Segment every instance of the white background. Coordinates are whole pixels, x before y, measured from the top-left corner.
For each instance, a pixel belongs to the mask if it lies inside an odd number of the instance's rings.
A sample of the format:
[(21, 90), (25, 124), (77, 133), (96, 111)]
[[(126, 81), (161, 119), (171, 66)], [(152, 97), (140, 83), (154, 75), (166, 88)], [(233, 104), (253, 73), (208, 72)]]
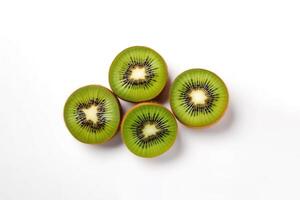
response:
[[(299, 1), (283, 0), (221, 1), (170, 1), (155, 0), (147, 1), (64, 1), (60, 0), (44, 1), (29, 1), (0, 0), (0, 114), (0, 200), (28, 199), (32, 200), (79, 199), (99, 200), (182, 199), (231, 200), (300, 199), (300, 106), (299, 79), (300, 57), (300, 11)], [(180, 73), (192, 67), (200, 67), (215, 71), (226, 83), (230, 92), (230, 103), (228, 111), (222, 120), (213, 127), (202, 129), (190, 129), (180, 125), (178, 139), (172, 149), (162, 156), (154, 159), (142, 159), (131, 154), (122, 143), (119, 132), (113, 140), (103, 145), (88, 145), (80, 143), (73, 138), (65, 127), (63, 119), (63, 107), (66, 99), (76, 88), (90, 84), (101, 84), (108, 87), (108, 71), (113, 58), (123, 49), (133, 45), (146, 45), (158, 51), (168, 63), (171, 81)], [(168, 106), (166, 91), (158, 100)], [(126, 111), (131, 105), (122, 101)]]

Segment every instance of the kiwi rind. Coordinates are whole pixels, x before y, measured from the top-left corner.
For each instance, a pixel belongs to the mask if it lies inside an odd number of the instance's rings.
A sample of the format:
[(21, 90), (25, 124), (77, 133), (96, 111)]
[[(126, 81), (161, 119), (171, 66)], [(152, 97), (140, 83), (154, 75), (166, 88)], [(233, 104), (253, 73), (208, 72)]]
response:
[[(133, 46), (127, 48), (122, 51), (116, 56), (111, 64), (109, 71), (109, 83), (112, 90), (119, 98), (129, 102), (137, 103), (141, 102), (145, 102), (153, 99), (157, 97), (162, 92), (166, 85), (168, 80), (168, 70), (166, 62), (160, 54), (154, 50), (148, 47), (144, 46)], [(146, 54), (152, 56), (156, 59), (155, 63), (159, 68), (154, 69), (159, 71), (159, 75), (155, 77), (160, 79), (156, 80), (151, 83), (153, 85), (150, 87), (145, 89), (143, 86), (134, 88), (122, 88), (120, 81), (122, 75), (119, 68), (126, 68), (119, 66), (123, 64), (121, 60), (125, 58), (129, 60), (132, 51), (135, 51), (146, 56)]]
[[(162, 105), (158, 103), (154, 102), (142, 102), (130, 108), (125, 114), (121, 122), (121, 134), (122, 140), (125, 145), (129, 151), (136, 155), (140, 157), (147, 158), (151, 158), (159, 156), (165, 153), (170, 150), (173, 146), (176, 140), (178, 132), (178, 127), (176, 119), (172, 112), (168, 109)], [(168, 111), (174, 120), (176, 126), (175, 129), (175, 134), (176, 132), (174, 139), (168, 148), (163, 152), (159, 154), (151, 155), (142, 155), (135, 152), (130, 149), (127, 145), (125, 141), (124, 134), (124, 123), (128, 115), (129, 114), (135, 109), (139, 107), (144, 106), (145, 105), (149, 105), (158, 106)]]
[[(220, 121), (220, 120), (224, 115), (226, 112), (228, 108), (229, 100), (229, 96), (228, 89), (224, 81), (215, 73), (209, 70), (200, 68), (192, 68), (181, 73), (176, 77), (171, 86), (169, 93), (169, 100), (171, 108), (171, 109), (173, 113), (177, 119), (179, 121), (186, 126), (192, 128), (202, 128), (211, 126), (215, 124)], [(191, 122), (187, 120), (183, 120), (182, 117), (178, 116), (178, 114), (176, 114), (175, 107), (173, 103), (174, 100), (172, 96), (173, 89), (174, 83), (178, 82), (181, 76), (188, 73), (195, 71), (194, 72), (198, 71), (202, 71), (210, 74), (218, 79), (222, 85), (223, 88), (225, 92), (224, 102), (224, 110), (216, 117), (211, 121), (207, 123), (203, 124), (202, 123), (198, 124), (194, 124), (188, 122)]]
[[(107, 88), (101, 85), (91, 84), (93, 85), (87, 85), (79, 88), (72, 93), (68, 98), (64, 106), (64, 113), (63, 111), (65, 125), (73, 137), (79, 141), (86, 144), (101, 144), (106, 142), (112, 139), (116, 134), (119, 129), (120, 125), (121, 118), (122, 112), (121, 106), (119, 101), (115, 94), (113, 93)], [(89, 88), (91, 87), (95, 87), (102, 90), (106, 95), (110, 95), (110, 98), (115, 102), (109, 102), (114, 105), (117, 112), (116, 116), (115, 114), (113, 120), (117, 120), (117, 123), (114, 124), (116, 125), (113, 129), (109, 134), (109, 136), (104, 139), (98, 140), (91, 140), (88, 138), (81, 137), (77, 135), (74, 131), (74, 124), (73, 126), (67, 122), (68, 108), (68, 106), (70, 102), (73, 95), (77, 92), (85, 88)]]

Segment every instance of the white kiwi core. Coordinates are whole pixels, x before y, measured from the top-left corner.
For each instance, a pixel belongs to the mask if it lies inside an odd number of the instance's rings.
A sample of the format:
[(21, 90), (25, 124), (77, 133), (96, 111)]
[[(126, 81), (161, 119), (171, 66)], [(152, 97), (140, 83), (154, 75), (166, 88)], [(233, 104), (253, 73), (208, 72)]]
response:
[(146, 138), (153, 135), (157, 135), (155, 134), (160, 131), (159, 130), (154, 124), (147, 124), (143, 127), (142, 132), (142, 133), (144, 136)]
[(81, 110), (84, 112), (86, 119), (87, 120), (89, 120), (96, 124), (98, 122), (98, 118), (97, 114), (98, 112), (98, 107), (94, 105), (92, 105), (88, 108), (85, 108)]
[(207, 93), (204, 89), (195, 89), (197, 90), (192, 90), (189, 95), (191, 99), (191, 102), (196, 105), (205, 105), (207, 100), (208, 100), (209, 96), (208, 98)]
[(145, 80), (146, 78), (146, 71), (145, 67), (141, 66), (137, 66), (131, 70), (131, 75), (130, 73), (129, 79), (134, 80)]

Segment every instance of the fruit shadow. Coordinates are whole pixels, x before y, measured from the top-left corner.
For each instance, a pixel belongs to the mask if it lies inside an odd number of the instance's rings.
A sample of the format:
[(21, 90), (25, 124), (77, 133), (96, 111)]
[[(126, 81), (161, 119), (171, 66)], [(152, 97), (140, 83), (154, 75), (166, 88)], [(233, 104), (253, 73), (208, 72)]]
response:
[(120, 151), (122, 147), (122, 142), (121, 137), (119, 131), (113, 138), (106, 142), (102, 144), (80, 144), (80, 148), (82, 148), (85, 152), (88, 155), (92, 157), (99, 157), (99, 156), (103, 159), (109, 159), (112, 155), (114, 156), (118, 155), (116, 152)]
[(110, 140), (102, 144), (98, 144), (88, 145), (84, 144), (83, 147), (83, 148), (87, 149), (87, 150), (98, 154), (99, 152), (104, 153), (108, 151), (112, 151), (113, 149), (117, 149), (116, 150), (121, 147), (123, 142), (122, 141), (121, 136), (119, 130)]
[(166, 85), (162, 91), (153, 101), (157, 102), (158, 103), (163, 104), (167, 103), (169, 99), (169, 95), (171, 84), (171, 78), (169, 78), (166, 84)]
[(103, 144), (99, 145), (96, 145), (100, 147), (98, 148), (116, 148), (122, 145), (123, 144), (121, 136), (120, 129), (113, 138), (107, 142)]

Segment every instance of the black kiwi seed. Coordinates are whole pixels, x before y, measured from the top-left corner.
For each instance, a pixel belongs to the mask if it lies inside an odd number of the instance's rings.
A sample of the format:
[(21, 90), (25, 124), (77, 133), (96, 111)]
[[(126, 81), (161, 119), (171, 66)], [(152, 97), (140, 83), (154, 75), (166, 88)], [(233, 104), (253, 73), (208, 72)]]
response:
[[(138, 118), (134, 120), (134, 121), (130, 128), (133, 133), (134, 133), (134, 137), (136, 138), (136, 144), (141, 147), (144, 148), (151, 147), (151, 146), (161, 142), (164, 142), (164, 138), (168, 136), (169, 134), (169, 126), (166, 119), (165, 119), (157, 114), (151, 115), (149, 113), (147, 114), (142, 113), (140, 117), (139, 115)], [(144, 136), (142, 131), (143, 129), (146, 125), (154, 125), (159, 131), (154, 135), (147, 137)]]
[[(97, 97), (96, 99), (92, 99), (87, 102), (89, 103), (79, 103), (78, 107), (77, 108), (74, 112), (75, 117), (76, 115), (76, 120), (78, 124), (82, 127), (89, 129), (92, 133), (96, 133), (99, 130), (105, 129), (104, 128), (106, 124), (106, 119), (104, 115), (103, 115), (105, 112), (105, 99), (99, 100)], [(97, 114), (96, 114), (98, 119), (96, 123), (95, 123), (91, 120), (86, 118), (86, 116), (83, 110), (86, 109), (91, 108), (89, 107), (93, 106), (97, 107)]]
[(225, 84), (222, 79), (212, 72), (204, 69), (191, 69), (182, 73), (176, 78), (171, 87), (170, 92), (170, 103), (172, 110), (179, 121), (188, 126), (196, 127), (200, 127), (212, 124), (222, 117), (227, 107), (228, 103), (228, 93), (227, 88)]
[(154, 98), (159, 95), (165, 86), (167, 82), (168, 78), (167, 66), (163, 58), (155, 51), (147, 47), (141, 46), (134, 46), (126, 49), (119, 53), (113, 61), (110, 67), (109, 74), (109, 82), (112, 89), (115, 94), (122, 99), (127, 101), (134, 102), (140, 102), (150, 100)]
[(118, 99), (106, 88), (102, 86), (98, 85), (90, 85), (78, 89), (72, 93), (65, 104), (64, 111), (64, 117), (66, 125), (69, 130), (74, 137), (80, 141), (84, 143), (94, 144), (95, 143), (102, 143), (108, 140), (115, 134), (118, 129), (120, 121), (120, 109)]
[[(128, 63), (128, 67), (124, 72), (122, 71), (124, 75), (123, 76), (122, 85), (124, 88), (128, 88), (139, 87), (147, 88), (151, 87), (156, 80), (154, 78), (156, 74), (155, 71), (156, 69), (153, 65), (154, 60), (149, 57), (148, 57), (144, 60), (137, 58), (130, 57), (130, 62)], [(143, 68), (141, 67), (145, 67), (145, 73), (146, 71), (145, 79), (141, 79), (135, 80), (130, 78), (131, 75), (133, 70), (137, 68)]]
[(144, 157), (154, 157), (162, 154), (168, 150), (172, 146), (175, 141), (177, 133), (177, 124), (175, 118), (169, 110), (162, 106), (158, 104), (154, 103), (142, 103), (137, 105), (127, 112), (124, 118), (121, 126), (122, 136), (124, 142), (130, 151), (139, 156)]
[[(213, 86), (211, 82), (207, 79), (203, 81), (196, 80), (196, 81), (192, 80), (186, 81), (183, 85), (183, 89), (179, 90), (180, 94), (179, 98), (183, 103), (180, 105), (184, 107), (186, 112), (193, 116), (195, 116), (199, 114), (200, 113), (207, 114), (213, 112), (213, 108), (218, 100), (219, 99), (219, 95), (216, 91), (218, 90), (218, 88)], [(193, 103), (190, 95), (194, 90), (201, 90), (206, 94), (207, 98), (204, 104), (195, 104)]]

